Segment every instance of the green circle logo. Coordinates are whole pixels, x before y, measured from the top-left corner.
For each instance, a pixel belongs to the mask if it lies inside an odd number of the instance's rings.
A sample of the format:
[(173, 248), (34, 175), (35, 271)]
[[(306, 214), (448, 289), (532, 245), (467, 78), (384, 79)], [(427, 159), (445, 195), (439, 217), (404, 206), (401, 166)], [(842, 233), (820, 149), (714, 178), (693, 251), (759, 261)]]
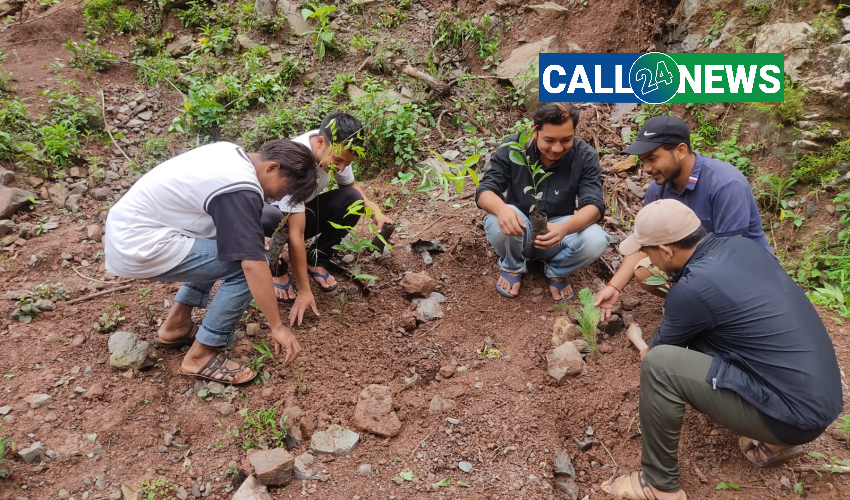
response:
[(629, 81), (632, 89), (637, 98), (646, 103), (653, 104), (659, 104), (667, 102), (677, 94), (680, 84), (680, 76), (677, 64), (669, 55), (656, 52), (652, 52), (640, 56), (632, 65), (629, 76)]

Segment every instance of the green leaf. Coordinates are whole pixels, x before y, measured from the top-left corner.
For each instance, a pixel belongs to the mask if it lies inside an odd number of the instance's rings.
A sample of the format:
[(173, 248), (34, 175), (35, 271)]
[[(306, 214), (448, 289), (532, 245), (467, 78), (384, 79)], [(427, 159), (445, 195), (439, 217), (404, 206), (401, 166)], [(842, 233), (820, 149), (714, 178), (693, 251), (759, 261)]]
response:
[(354, 276), (355, 279), (363, 281), (377, 281), (378, 279), (377, 277), (367, 274), (361, 274)]
[(740, 490), (740, 486), (736, 483), (732, 481), (728, 481), (730, 482), (723, 482), (719, 483), (716, 487), (716, 490), (731, 490), (738, 491)]
[(528, 194), (528, 192), (533, 190), (534, 189), (533, 186), (526, 186), (523, 191), (525, 193), (523, 194)]
[(438, 482), (432, 484), (432, 487), (436, 488), (450, 485), (451, 481), (451, 477), (447, 477), (442, 480)]
[(400, 477), (407, 481), (412, 481), (413, 477), (413, 472), (411, 471), (406, 471), (399, 473)]
[(481, 154), (475, 154), (463, 162), (462, 166), (468, 168), (473, 166), (477, 164), (480, 159)]
[(315, 12), (308, 8), (304, 8), (301, 10), (301, 14), (304, 20), (306, 20)]
[(471, 487), (471, 485), (462, 481), (457, 481), (456, 484), (457, 486), (467, 488)]
[(516, 150), (512, 150), (509, 154), (509, 157), (512, 162), (517, 164), (520, 165), (525, 165), (526, 163), (522, 154)]
[(813, 458), (820, 459), (826, 458), (826, 455), (820, 452), (815, 451), (811, 451), (807, 453), (809, 454), (808, 455)]
[(208, 395), (208, 391), (206, 388), (204, 389), (199, 390), (197, 394), (199, 398), (204, 398)]

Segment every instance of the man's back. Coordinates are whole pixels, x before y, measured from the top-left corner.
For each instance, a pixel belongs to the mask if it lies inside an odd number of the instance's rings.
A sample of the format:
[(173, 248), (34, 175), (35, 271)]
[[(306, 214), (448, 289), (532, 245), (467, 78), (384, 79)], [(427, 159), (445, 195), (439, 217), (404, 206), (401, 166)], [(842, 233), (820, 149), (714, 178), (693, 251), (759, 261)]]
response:
[(667, 312), (652, 344), (684, 345), (716, 357), (708, 381), (716, 387), (735, 391), (764, 413), (784, 423), (806, 430), (825, 427), (837, 417), (843, 406), (839, 371), (832, 343), (816, 311), (803, 292), (781, 267), (777, 261), (754, 241), (740, 237), (720, 238), (710, 235), (699, 246), (670, 290), (666, 305)]

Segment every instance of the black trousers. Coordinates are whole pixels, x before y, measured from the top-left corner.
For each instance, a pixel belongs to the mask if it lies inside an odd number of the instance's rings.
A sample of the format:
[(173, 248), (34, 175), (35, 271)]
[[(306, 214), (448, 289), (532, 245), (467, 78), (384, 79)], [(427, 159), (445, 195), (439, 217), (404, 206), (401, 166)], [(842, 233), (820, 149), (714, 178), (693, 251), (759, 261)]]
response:
[[(315, 238), (314, 242), (307, 247), (308, 265), (315, 267), (327, 267), (330, 258), (334, 252), (334, 246), (338, 245), (347, 234), (347, 230), (334, 228), (331, 222), (344, 226), (356, 226), (360, 216), (356, 214), (346, 215), (350, 206), (359, 200), (363, 200), (361, 193), (354, 188), (344, 187), (323, 193), (307, 203), (305, 207), (306, 222), (304, 240), (309, 241)], [(263, 209), (262, 222), (266, 236), (270, 237), (281, 222), (283, 215), (276, 206), (266, 204)], [(278, 275), (286, 274), (288, 267), (284, 261), (280, 263)]]

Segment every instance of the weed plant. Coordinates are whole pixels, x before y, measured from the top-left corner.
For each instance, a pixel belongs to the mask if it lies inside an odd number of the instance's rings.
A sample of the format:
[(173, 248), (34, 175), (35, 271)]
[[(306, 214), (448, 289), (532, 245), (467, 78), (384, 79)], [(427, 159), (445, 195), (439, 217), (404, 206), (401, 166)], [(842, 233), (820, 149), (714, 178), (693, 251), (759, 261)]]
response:
[(255, 449), (271, 449), (282, 448), (288, 431), (286, 424), (286, 417), (282, 418), (279, 426), (276, 415), (277, 407), (273, 406), (267, 410), (265, 407), (253, 410), (243, 409), (238, 412), (244, 419), (241, 430), (236, 432), (241, 433), (243, 440), (241, 446), (242, 450)]

